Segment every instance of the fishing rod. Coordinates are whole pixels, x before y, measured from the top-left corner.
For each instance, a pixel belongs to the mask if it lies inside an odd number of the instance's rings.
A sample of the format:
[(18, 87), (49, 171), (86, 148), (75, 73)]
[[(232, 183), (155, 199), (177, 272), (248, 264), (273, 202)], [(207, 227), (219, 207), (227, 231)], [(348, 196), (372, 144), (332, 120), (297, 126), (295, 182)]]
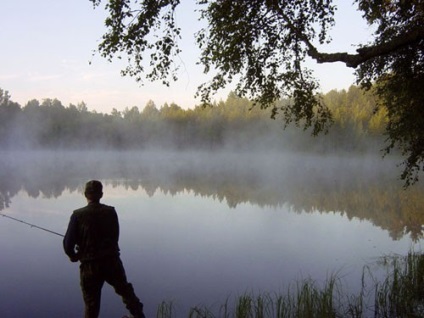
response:
[(1, 216), (8, 218), (17, 222), (19, 222), (41, 230), (54, 234), (59, 236), (64, 237), (64, 235), (54, 231), (38, 226), (34, 224), (29, 223), (19, 219), (6, 215), (2, 213), (0, 213)]

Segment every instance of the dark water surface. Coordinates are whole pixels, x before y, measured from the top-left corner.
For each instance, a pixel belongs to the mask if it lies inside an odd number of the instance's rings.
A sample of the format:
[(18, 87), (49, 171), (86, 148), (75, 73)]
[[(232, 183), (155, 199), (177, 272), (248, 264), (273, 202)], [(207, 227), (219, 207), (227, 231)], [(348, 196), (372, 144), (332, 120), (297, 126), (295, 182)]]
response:
[[(379, 271), (376, 261), (381, 256), (395, 253), (406, 254), (411, 248), (421, 249), (424, 200), (422, 185), (405, 191), (396, 179), (398, 173), (393, 162), (371, 157), (352, 158), (348, 156), (325, 158), (277, 154), (265, 155), (195, 153), (191, 154), (161, 153), (28, 153), (0, 153), (0, 212), (64, 234), (72, 210), (86, 204), (81, 190), (88, 179), (96, 178), (104, 182), (104, 203), (115, 206), (120, 217), (122, 258), (129, 278), (146, 307), (147, 317), (154, 317), (158, 305), (163, 301), (172, 301), (180, 317), (187, 317), (189, 306), (206, 305), (217, 309), (225, 300), (247, 292), (285, 292), (289, 284), (310, 277), (322, 283), (334, 271), (344, 280), (347, 292), (358, 290), (364, 264)], [(82, 317), (83, 306), (79, 283), (78, 265), (69, 262), (62, 249), (62, 238), (0, 216), (0, 317)], [(109, 286), (104, 285), (101, 317), (121, 317), (125, 312), (125, 308)]]

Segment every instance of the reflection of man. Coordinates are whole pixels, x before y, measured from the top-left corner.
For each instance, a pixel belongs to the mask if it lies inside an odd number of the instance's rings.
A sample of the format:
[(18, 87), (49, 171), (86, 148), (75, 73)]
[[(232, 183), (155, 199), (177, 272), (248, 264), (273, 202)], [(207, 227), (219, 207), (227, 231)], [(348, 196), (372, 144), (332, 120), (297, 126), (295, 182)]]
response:
[(144, 318), (143, 309), (143, 305), (135, 294), (132, 286), (127, 280), (124, 268), (120, 258), (118, 242), (119, 236), (119, 224), (117, 214), (114, 208), (100, 203), (103, 194), (101, 181), (93, 180), (86, 183), (85, 190), (85, 195), (88, 205), (73, 212), (63, 242), (65, 252), (69, 257), (72, 262), (80, 261), (80, 280), (85, 306), (85, 318), (98, 317), (100, 309), (101, 291), (104, 281), (114, 287), (116, 293), (122, 297), (123, 301), (133, 317)]

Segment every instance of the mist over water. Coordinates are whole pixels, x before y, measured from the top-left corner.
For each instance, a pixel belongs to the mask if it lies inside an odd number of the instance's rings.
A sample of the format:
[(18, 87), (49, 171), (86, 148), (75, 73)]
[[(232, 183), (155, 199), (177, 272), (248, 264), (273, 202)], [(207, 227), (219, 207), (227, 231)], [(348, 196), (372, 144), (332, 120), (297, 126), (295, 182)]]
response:
[[(248, 291), (278, 292), (297, 279), (310, 276), (323, 280), (328, 272), (341, 270), (347, 277), (349, 288), (356, 289), (363, 265), (386, 253), (406, 253), (411, 246), (419, 246), (421, 242), (424, 204), (423, 188), (420, 183), (404, 191), (396, 160), (369, 155), (357, 157), (347, 154), (334, 156), (312, 155), (279, 152), (267, 153), (241, 151), (223, 152), (125, 151), (13, 151), (0, 153), (0, 212), (64, 233), (71, 211), (85, 204), (82, 192), (84, 183), (89, 179), (100, 179), (105, 185), (104, 203), (115, 206), (120, 218), (122, 255), (129, 279), (144, 302), (150, 316), (154, 316), (158, 304), (163, 300), (174, 300), (179, 311), (186, 313), (188, 307), (201, 304), (210, 305), (223, 302), (228, 297)], [(0, 265), (3, 270), (0, 293), (7, 296), (0, 305), (0, 316), (11, 317), (29, 313), (34, 317), (56, 316), (61, 312), (63, 317), (80, 316), (83, 308), (79, 287), (77, 266), (68, 262), (62, 250), (60, 239), (21, 224), (0, 218), (1, 248), (3, 255)], [(126, 311), (117, 296), (106, 287), (103, 294), (102, 317), (118, 317)], [(44, 296), (54, 294), (53, 303)], [(26, 306), (18, 306), (23, 296)]]
[[(122, 185), (133, 190), (142, 189), (152, 196), (157, 191), (174, 194), (187, 191), (225, 201), (229, 207), (236, 208), (239, 204), (248, 202), (255, 205), (276, 207), (285, 204), (297, 212), (317, 210), (323, 212), (339, 211), (353, 217), (373, 219), (377, 222), (384, 222), (383, 218), (376, 220), (380, 212), (388, 220), (391, 216), (402, 217), (403, 213), (408, 214), (408, 209), (415, 206), (414, 211), (418, 211), (424, 204), (419, 198), (423, 188), (420, 182), (404, 191), (402, 182), (398, 180), (399, 172), (396, 159), (383, 159), (374, 155), (353, 156), (349, 154), (333, 156), (311, 155), (277, 152), (273, 153), (219, 152), (195, 151), (191, 152), (155, 151), (146, 152), (138, 151), (117, 152), (111, 151), (16, 151), (0, 153), (0, 175), (2, 182), (0, 190), (0, 207), (5, 207), (12, 203), (13, 197), (21, 190), (27, 192), (29, 196), (36, 198), (42, 196), (50, 198), (58, 198), (65, 190), (81, 192), (82, 185), (89, 179), (98, 179), (113, 186)], [(419, 236), (421, 232), (409, 227), (406, 231)], [(401, 225), (413, 227), (404, 220)], [(390, 224), (376, 224), (388, 228)], [(403, 233), (393, 233), (394, 238)], [(393, 228), (389, 229), (398, 232), (402, 230)]]

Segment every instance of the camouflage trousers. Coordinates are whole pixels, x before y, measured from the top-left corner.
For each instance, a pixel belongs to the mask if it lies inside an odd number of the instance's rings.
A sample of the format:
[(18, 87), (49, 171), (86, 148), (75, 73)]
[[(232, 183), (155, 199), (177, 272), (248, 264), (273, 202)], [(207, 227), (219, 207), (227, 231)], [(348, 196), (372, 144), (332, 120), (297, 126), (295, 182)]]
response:
[(127, 280), (124, 268), (119, 256), (84, 262), (80, 266), (80, 281), (85, 307), (85, 318), (96, 318), (99, 316), (101, 300), (101, 292), (104, 282), (106, 282), (113, 287), (116, 293), (121, 296), (124, 303), (131, 314), (135, 317), (144, 317), (143, 312), (143, 305), (135, 294), (133, 287)]

